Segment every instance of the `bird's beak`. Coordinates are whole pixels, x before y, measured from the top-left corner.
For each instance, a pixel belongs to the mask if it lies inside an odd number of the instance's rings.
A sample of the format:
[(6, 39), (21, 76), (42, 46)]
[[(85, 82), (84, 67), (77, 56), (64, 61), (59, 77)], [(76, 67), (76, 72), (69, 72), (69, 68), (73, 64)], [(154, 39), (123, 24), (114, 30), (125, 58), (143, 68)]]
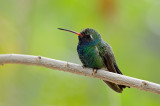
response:
[(59, 28), (58, 29), (66, 31), (71, 32), (78, 35), (79, 36), (84, 36), (82, 34), (77, 32), (65, 29)]

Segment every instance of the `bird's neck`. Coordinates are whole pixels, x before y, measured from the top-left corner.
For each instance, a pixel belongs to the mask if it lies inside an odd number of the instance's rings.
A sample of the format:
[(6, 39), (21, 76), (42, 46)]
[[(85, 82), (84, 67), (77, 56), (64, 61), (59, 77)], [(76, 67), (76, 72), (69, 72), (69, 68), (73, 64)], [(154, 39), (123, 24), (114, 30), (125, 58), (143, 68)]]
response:
[(98, 44), (99, 42), (100, 44), (100, 40), (98, 39), (91, 42), (87, 42), (82, 40), (79, 40), (79, 45), (86, 46), (94, 46)]

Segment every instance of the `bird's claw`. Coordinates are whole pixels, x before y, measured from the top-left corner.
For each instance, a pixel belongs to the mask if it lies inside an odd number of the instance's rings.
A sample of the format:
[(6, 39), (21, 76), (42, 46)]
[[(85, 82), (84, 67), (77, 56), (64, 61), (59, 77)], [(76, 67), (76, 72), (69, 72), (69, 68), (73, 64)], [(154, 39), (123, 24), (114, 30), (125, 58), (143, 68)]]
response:
[(67, 62), (65, 66), (68, 67), (69, 67), (69, 63)]
[(97, 69), (93, 69), (92, 76), (93, 76), (97, 73)]

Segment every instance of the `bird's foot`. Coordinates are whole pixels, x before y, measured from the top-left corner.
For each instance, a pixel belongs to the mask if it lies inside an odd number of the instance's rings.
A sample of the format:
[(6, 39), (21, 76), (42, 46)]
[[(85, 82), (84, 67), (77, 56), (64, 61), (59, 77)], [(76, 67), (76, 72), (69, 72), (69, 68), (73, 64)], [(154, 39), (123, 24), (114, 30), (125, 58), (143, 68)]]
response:
[(69, 63), (67, 62), (65, 66), (68, 67), (69, 67)]
[(94, 76), (97, 72), (98, 69), (93, 69), (92, 76)]

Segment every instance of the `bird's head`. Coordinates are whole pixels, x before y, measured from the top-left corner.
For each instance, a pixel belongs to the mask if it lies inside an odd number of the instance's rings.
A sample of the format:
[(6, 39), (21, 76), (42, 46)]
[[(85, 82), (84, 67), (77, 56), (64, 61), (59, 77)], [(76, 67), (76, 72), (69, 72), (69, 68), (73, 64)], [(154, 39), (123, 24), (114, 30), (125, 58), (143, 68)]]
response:
[(58, 28), (58, 29), (70, 32), (77, 34), (79, 37), (79, 41), (88, 42), (100, 41), (101, 40), (101, 36), (100, 35), (96, 30), (89, 28), (87, 28), (83, 30), (79, 33), (74, 31), (69, 30), (60, 28)]

